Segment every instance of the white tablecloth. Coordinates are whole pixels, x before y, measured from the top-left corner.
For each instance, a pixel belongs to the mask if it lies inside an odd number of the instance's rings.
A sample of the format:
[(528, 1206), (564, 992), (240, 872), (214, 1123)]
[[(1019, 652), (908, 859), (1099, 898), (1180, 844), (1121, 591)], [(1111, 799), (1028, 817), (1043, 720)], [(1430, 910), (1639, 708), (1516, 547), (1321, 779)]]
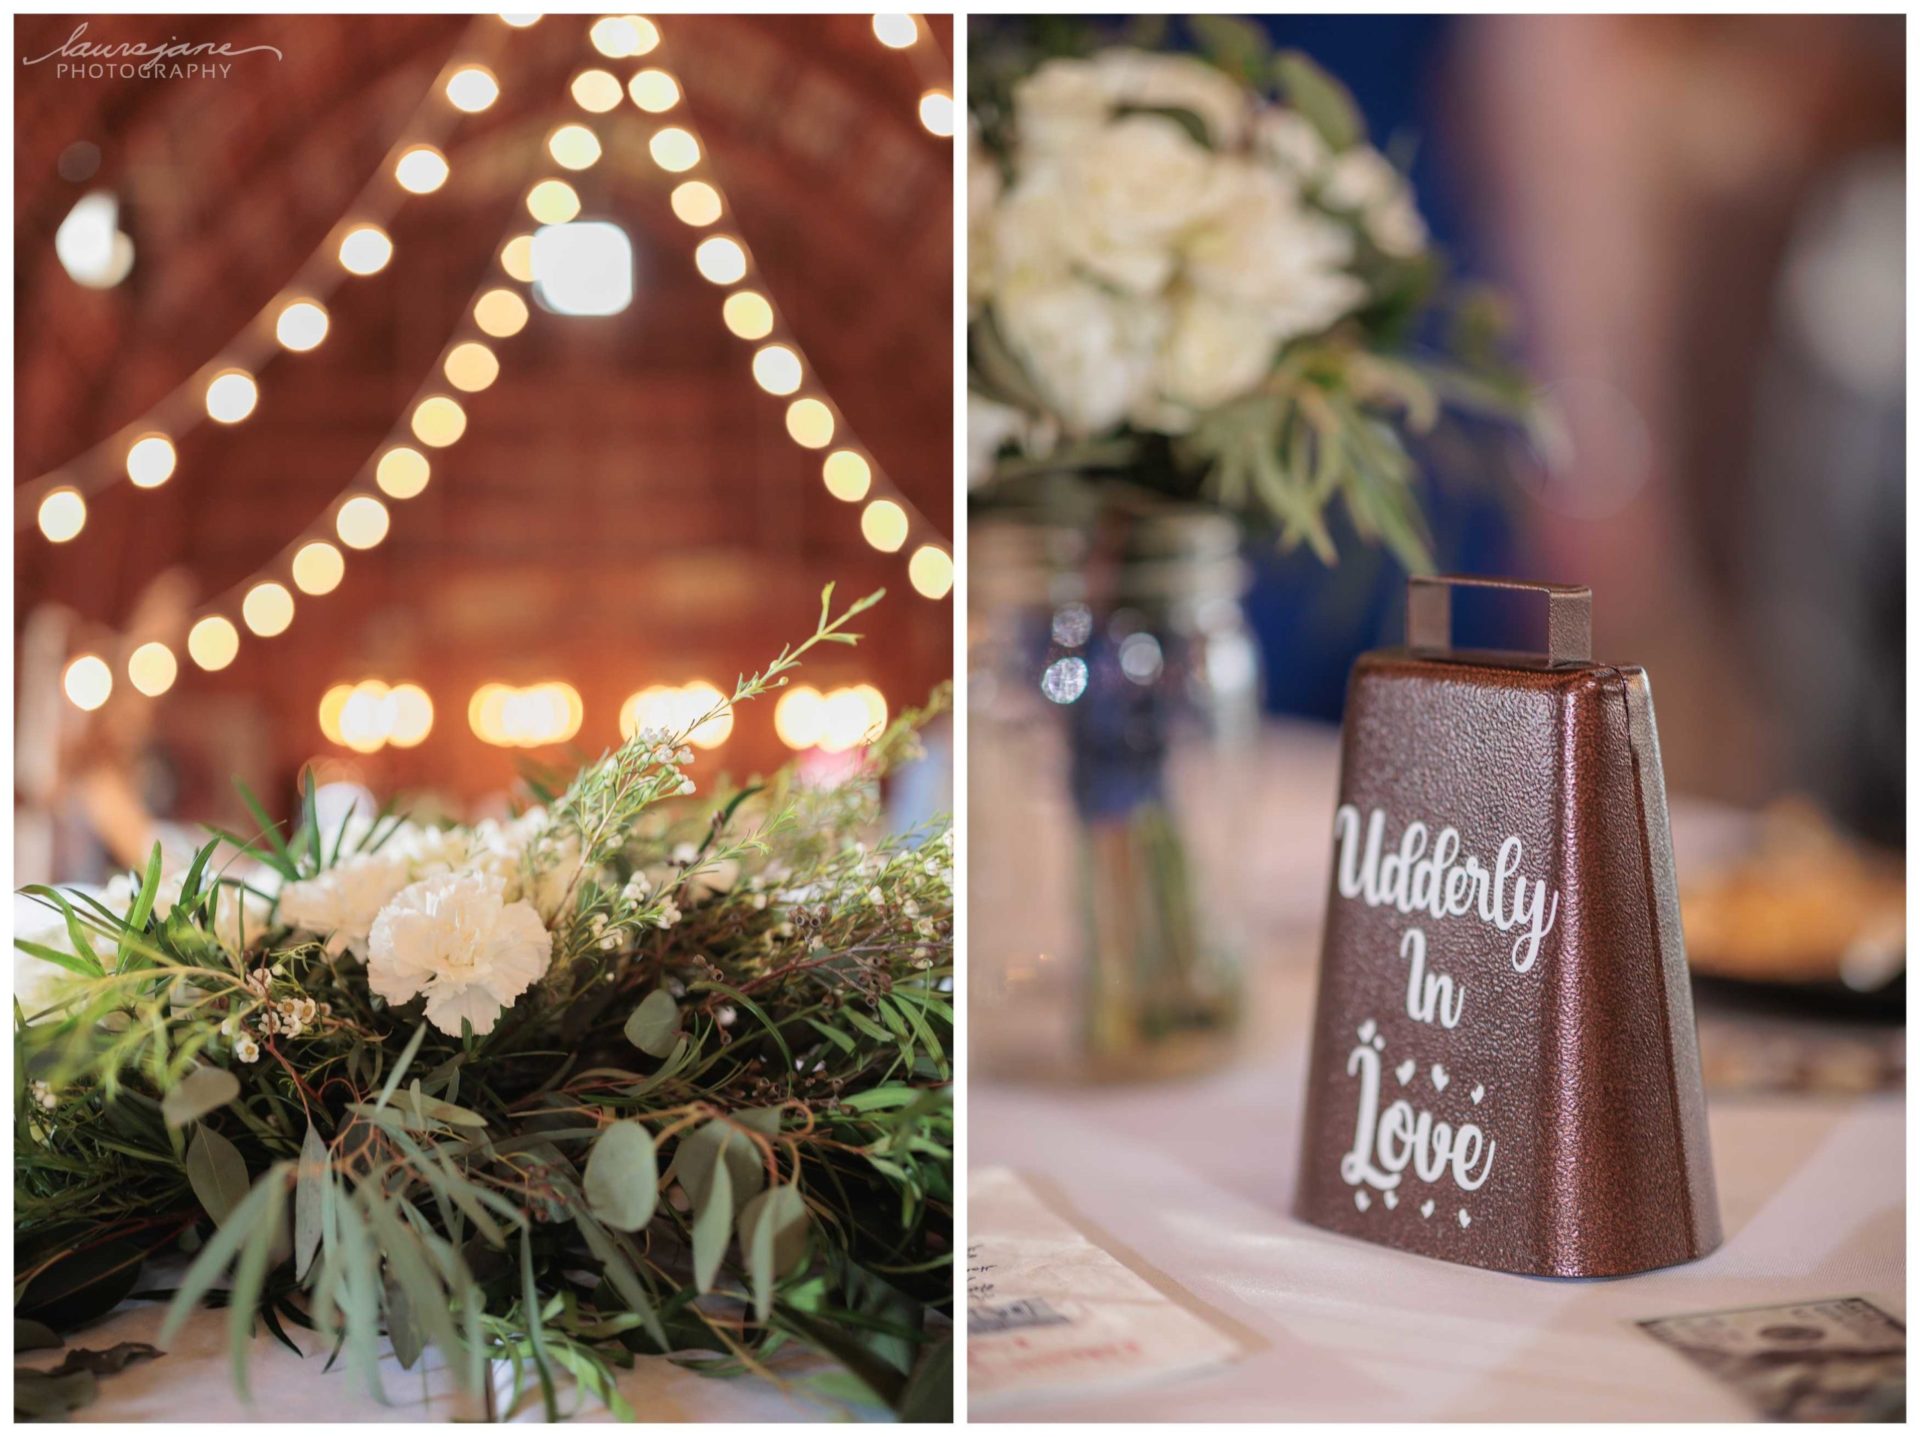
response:
[(1517, 1278), (1415, 1257), (1315, 1229), (1289, 1216), (1297, 1154), (1311, 972), (1299, 968), (1276, 982), (1270, 1044), (1258, 1056), (1212, 1078), (1137, 1088), (1019, 1089), (974, 1082), (968, 1112), (970, 1167), (1006, 1166), (1046, 1178), (1099, 1243), (1148, 1275), (1172, 1282), (1255, 1346), (1250, 1356), (1216, 1371), (1125, 1393), (995, 1406), (992, 1420), (1734, 1420), (1752, 1415), (1735, 1395), (1632, 1325), (1644, 1318), (1816, 1298), (1862, 1295), (1905, 1317), (1905, 1106), (1902, 1097), (1709, 1101), (1711, 1139), (1727, 1237), (1721, 1250), (1694, 1264), (1624, 1279), (1588, 1282)]
[[(91, 1422), (415, 1422), (485, 1419), (484, 1410), (458, 1393), (456, 1381), (430, 1348), (411, 1372), (389, 1357), (381, 1366), (380, 1381), (386, 1403), (376, 1400), (343, 1360), (327, 1372), (326, 1352), (316, 1335), (288, 1326), (289, 1334), (308, 1356), (299, 1359), (262, 1332), (256, 1339), (249, 1360), (250, 1404), (234, 1388), (224, 1312), (203, 1311), (187, 1322), (165, 1354), (99, 1379), (99, 1400), (73, 1414), (73, 1420)], [(620, 1390), (641, 1422), (812, 1422), (886, 1415), (869, 1409), (848, 1410), (796, 1388), (757, 1378), (707, 1378), (660, 1358), (641, 1358), (621, 1377)], [(128, 1341), (155, 1343), (164, 1315), (164, 1303), (128, 1303), (106, 1320), (71, 1337), (69, 1346), (97, 1349)], [(610, 1420), (606, 1408), (563, 1390), (562, 1410), (584, 1420)], [(537, 1385), (512, 1412), (510, 1421), (544, 1421)], [(496, 1368), (498, 1415), (507, 1419), (512, 1377), (504, 1363)], [(809, 1359), (773, 1363), (778, 1379), (826, 1369)], [(57, 1364), (62, 1354), (54, 1350), (20, 1354), (20, 1364), (47, 1368)]]

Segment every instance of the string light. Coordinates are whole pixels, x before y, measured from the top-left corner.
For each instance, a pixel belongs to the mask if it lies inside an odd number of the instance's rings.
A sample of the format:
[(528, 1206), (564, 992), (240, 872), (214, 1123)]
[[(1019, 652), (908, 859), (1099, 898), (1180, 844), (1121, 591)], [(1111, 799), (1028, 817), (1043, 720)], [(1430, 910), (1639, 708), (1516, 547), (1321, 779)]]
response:
[(433, 727), (434, 711), (429, 694), (417, 684), (405, 683), (391, 686), (375, 678), (354, 683), (331, 686), (319, 701), (317, 717), (322, 732), (328, 741), (367, 755), (387, 746), (412, 748), (424, 741)]
[(476, 737), (494, 746), (532, 748), (568, 741), (579, 732), (585, 713), (578, 691), (561, 681), (546, 681), (523, 689), (496, 682), (485, 684), (475, 691), (468, 706), (469, 727)]
[(467, 422), (465, 412), (455, 400), (446, 396), (432, 396), (420, 403), (413, 412), (411, 423), (412, 432), (422, 443), (435, 448), (445, 448), (457, 442), (464, 433)]
[(776, 736), (789, 748), (799, 752), (817, 748), (829, 753), (841, 753), (877, 737), (885, 729), (889, 710), (883, 695), (869, 683), (822, 692), (806, 684), (789, 688), (776, 704), (774, 718)]
[(286, 631), (293, 619), (295, 610), (294, 600), (288, 590), (278, 582), (266, 581), (254, 585), (247, 592), (242, 602), (242, 617), (248, 628), (261, 638), (272, 638)]
[(916, 549), (909, 561), (909, 578), (915, 590), (926, 598), (937, 600), (945, 598), (952, 589), (954, 581), (954, 565), (951, 557), (945, 550), (933, 545), (923, 545)]
[(85, 712), (99, 709), (111, 695), (113, 684), (112, 672), (104, 660), (97, 655), (86, 654), (77, 657), (68, 664), (63, 675), (63, 688), (70, 701)]
[(83, 530), (87, 517), (87, 506), (81, 494), (71, 487), (59, 487), (45, 495), (38, 508), (37, 521), (42, 534), (51, 542), (62, 543), (72, 540)]
[[(733, 235), (719, 234), (698, 241), (693, 252), (697, 271), (710, 282), (734, 289), (722, 300), (721, 317), (730, 334), (756, 345), (750, 364), (753, 381), (768, 394), (783, 398), (797, 395), (807, 375), (802, 355), (791, 344), (775, 342), (781, 321), (765, 293), (746, 284), (754, 267), (744, 242)], [(860, 528), (867, 543), (886, 553), (904, 550), (919, 518), (898, 497), (885, 497), (890, 488), (865, 455), (849, 446), (827, 456), (820, 472), (830, 494), (846, 503), (863, 503)], [(841, 438), (842, 420), (827, 396), (794, 397), (784, 410), (787, 435), (804, 450), (823, 450)], [(725, 197), (710, 180), (690, 176), (671, 191), (671, 207), (676, 217), (696, 230), (717, 222), (726, 209)], [(702, 144), (689, 125), (661, 127), (649, 140), (649, 151), (660, 167), (676, 174), (696, 168), (703, 160)], [(909, 577), (919, 591), (934, 597), (952, 592), (952, 560), (942, 545), (921, 543), (909, 561)], [(641, 109), (668, 108), (680, 100), (680, 85), (665, 68), (650, 68), (631, 77), (630, 96)], [(953, 134), (956, 118), (950, 90), (938, 87), (922, 93), (921, 122), (936, 133)], [(912, 15), (875, 16), (873, 33), (890, 48), (905, 49), (918, 42), (921, 22)], [(877, 479), (881, 497), (873, 497)]]
[(734, 726), (734, 712), (721, 691), (708, 681), (698, 680), (679, 686), (655, 685), (629, 696), (620, 709), (619, 724), (623, 740), (647, 728), (674, 734), (687, 731), (687, 741), (691, 746), (709, 750), (721, 746), (731, 734)]
[(360, 495), (349, 499), (342, 505), (336, 516), (336, 531), (342, 543), (353, 549), (364, 550), (373, 548), (383, 541), (390, 528), (390, 515), (384, 504), (371, 496)]
[(576, 104), (591, 113), (605, 113), (619, 107), (624, 91), (617, 78), (605, 70), (589, 69), (576, 76), (570, 85), (570, 93)]
[(682, 222), (694, 227), (703, 227), (718, 221), (722, 212), (722, 205), (717, 190), (703, 181), (694, 180), (681, 183), (672, 192), (670, 202), (674, 213)]
[[(211, 421), (232, 425), (249, 417), (259, 402), (259, 336), (270, 336), (284, 351), (309, 352), (329, 336), (326, 294), (344, 275), (367, 276), (381, 272), (392, 262), (393, 241), (383, 226), (399, 200), (396, 189), (422, 195), (442, 188), (450, 173), (442, 138), (457, 120), (447, 109), (473, 114), (491, 107), (501, 94), (500, 82), (487, 66), (462, 58), (448, 63), (419, 99), (387, 157), (349, 205), (346, 217), (299, 273), (312, 276), (308, 294), (275, 299), (236, 336), (232, 348), (247, 366), (214, 372), (210, 385), (203, 369), (154, 406), (152, 417), (166, 420), (160, 443), (133, 449), (144, 426), (137, 422), (64, 465), (65, 473), (49, 473), (22, 487), (36, 504), (51, 488), (71, 487), (86, 495), (124, 475), (138, 487), (155, 487), (172, 474), (179, 410), (197, 399)], [(113, 232), (117, 211), (115, 197), (103, 191), (85, 217), (106, 238), (125, 245), (131, 261), (131, 242)], [(484, 22), (475, 16), (468, 30), (475, 32)], [(337, 258), (339, 271), (324, 261)], [(616, 102), (625, 92), (616, 84)], [(73, 250), (71, 234), (64, 249)]]
[(902, 507), (890, 499), (877, 499), (867, 505), (861, 514), (862, 535), (872, 547), (883, 552), (897, 552), (904, 544), (910, 527)]
[(857, 502), (865, 498), (871, 486), (872, 472), (868, 463), (861, 455), (850, 450), (839, 450), (828, 456), (822, 467), (823, 482), (831, 495), (844, 502)]
[(575, 190), (563, 180), (548, 179), (537, 183), (527, 195), (527, 208), (534, 218), (543, 224), (563, 224), (573, 219), (580, 213), (581, 203)]
[(425, 457), (416, 450), (406, 446), (396, 446), (382, 455), (376, 466), (375, 476), (378, 487), (392, 498), (402, 500), (413, 498), (425, 490), (430, 478), (430, 466)]
[(444, 185), (450, 173), (450, 168), (444, 156), (434, 146), (421, 144), (404, 151), (396, 162), (394, 170), (395, 179), (403, 188), (412, 193), (422, 195), (435, 192)]
[(752, 290), (741, 290), (729, 295), (723, 305), (723, 320), (731, 333), (744, 340), (756, 340), (766, 338), (772, 331), (775, 317), (771, 306), (764, 296)]
[(343, 236), (338, 252), (338, 259), (344, 269), (356, 276), (369, 276), (383, 270), (391, 258), (393, 250), (392, 242), (383, 229), (373, 224), (362, 224), (351, 229)]
[(589, 38), (595, 49), (609, 58), (632, 58), (650, 53), (659, 43), (659, 32), (652, 22), (638, 15), (602, 17), (589, 30)]
[(648, 113), (663, 113), (672, 109), (682, 99), (679, 85), (669, 73), (661, 69), (651, 68), (637, 72), (628, 82), (628, 93), (635, 106)]
[(764, 391), (777, 396), (783, 396), (796, 392), (802, 380), (802, 367), (796, 353), (782, 344), (766, 345), (755, 353), (752, 363), (753, 378)]
[(566, 169), (576, 171), (587, 169), (598, 161), (602, 153), (600, 142), (592, 130), (583, 125), (570, 123), (557, 128), (548, 138), (547, 147), (553, 161)]
[(919, 35), (918, 24), (912, 14), (875, 14), (872, 18), (873, 33), (881, 44), (893, 49), (905, 49), (915, 44)]
[(660, 168), (677, 173), (691, 169), (700, 162), (701, 154), (699, 143), (691, 133), (679, 127), (669, 126), (656, 132), (649, 142), (649, 151)]
[(728, 236), (716, 235), (703, 240), (695, 251), (696, 266), (701, 275), (712, 283), (723, 285), (735, 284), (745, 276), (747, 265), (745, 253), (738, 241)]
[(159, 433), (143, 435), (129, 447), (125, 463), (126, 472), (131, 483), (140, 488), (153, 488), (165, 483), (174, 473), (177, 462), (176, 450), (167, 435)]
[(815, 398), (803, 398), (793, 402), (787, 410), (786, 424), (790, 437), (800, 446), (810, 449), (821, 449), (831, 443), (834, 432), (834, 417), (827, 405)]
[(236, 367), (221, 372), (210, 381), (204, 396), (205, 409), (210, 418), (224, 424), (236, 424), (246, 419), (256, 407), (258, 396), (257, 383), (247, 371)]
[(541, 13), (522, 13), (520, 14), (502, 14), (498, 17), (510, 27), (518, 29), (529, 28), (543, 18)]
[(483, 66), (471, 65), (457, 70), (449, 79), (445, 88), (446, 97), (456, 108), (466, 113), (476, 113), (484, 111), (493, 105), (500, 93), (499, 85), (492, 73)]
[(290, 569), (295, 584), (302, 592), (315, 596), (325, 595), (337, 588), (344, 578), (345, 568), (344, 557), (334, 545), (322, 540), (307, 543), (296, 552)]
[(311, 351), (324, 341), (329, 329), (329, 317), (325, 308), (312, 300), (299, 300), (287, 304), (276, 319), (275, 328), (276, 339), (286, 349), (296, 352)]
[(232, 663), (238, 652), (239, 644), (238, 629), (227, 619), (218, 615), (211, 615), (196, 622), (189, 631), (187, 643), (188, 654), (199, 667), (210, 672), (222, 670)]
[(937, 137), (950, 139), (956, 132), (956, 115), (953, 96), (943, 89), (931, 89), (921, 96), (918, 108), (920, 122), (927, 131)]
[(448, 354), (443, 369), (450, 384), (466, 392), (479, 392), (490, 386), (498, 376), (500, 367), (498, 359), (488, 347), (481, 343), (469, 341), (458, 345)]
[(506, 338), (517, 334), (527, 323), (529, 311), (525, 303), (517, 293), (506, 289), (494, 289), (482, 295), (475, 305), (474, 318), (478, 327), (488, 335), (497, 338)]
[(518, 235), (506, 242), (502, 249), (500, 257), (502, 267), (510, 277), (522, 283), (531, 283), (533, 279), (531, 258), (532, 240), (531, 235)]
[(158, 697), (172, 687), (178, 672), (178, 663), (172, 651), (163, 643), (152, 641), (137, 646), (129, 657), (127, 665), (128, 679), (136, 690), (149, 697)]

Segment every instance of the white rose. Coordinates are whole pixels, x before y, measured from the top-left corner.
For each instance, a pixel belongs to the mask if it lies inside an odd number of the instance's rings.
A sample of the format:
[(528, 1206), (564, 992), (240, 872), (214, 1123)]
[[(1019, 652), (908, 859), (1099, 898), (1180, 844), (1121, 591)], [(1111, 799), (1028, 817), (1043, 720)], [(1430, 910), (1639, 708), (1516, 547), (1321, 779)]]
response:
[(1175, 301), (1173, 325), (1161, 352), (1158, 387), (1163, 398), (1194, 410), (1209, 409), (1250, 392), (1271, 371), (1277, 338), (1261, 311), (1201, 294), (1188, 294)]
[(1151, 389), (1164, 314), (1160, 307), (1130, 303), (1084, 280), (1068, 278), (1052, 281), (1031, 281), (1007, 287), (996, 299), (994, 308), (1002, 335), (1066, 431), (1079, 437), (1112, 429)]
[(367, 963), (369, 985), (376, 994), (397, 1005), (424, 993), (427, 1019), (446, 1034), (459, 1035), (464, 1019), (477, 1035), (490, 1032), (500, 1013), (544, 974), (551, 960), (551, 940), (541, 916), (529, 902), (505, 902), (503, 882), (491, 874), (455, 873), (429, 878), (403, 889), (380, 913), (373, 924)]
[(1321, 200), (1334, 210), (1361, 212), (1392, 200), (1405, 186), (1400, 174), (1378, 150), (1366, 145), (1357, 145), (1338, 155), (1328, 170), (1320, 192)]
[(1083, 59), (1059, 58), (1046, 61), (1014, 85), (1012, 93), (1016, 137), (1022, 158), (1033, 158), (1074, 148), (1109, 119), (1111, 107), (1106, 85), (1094, 67)]
[(1101, 52), (1090, 62), (1111, 105), (1133, 108), (1185, 110), (1198, 117), (1216, 149), (1238, 147), (1246, 135), (1252, 99), (1248, 91), (1216, 66), (1192, 56), (1118, 48)]
[(1177, 246), (1186, 233), (1211, 218), (1222, 196), (1214, 176), (1218, 161), (1177, 123), (1163, 117), (1141, 115), (1122, 118), (1092, 134), (1062, 166), (1061, 176), (1064, 222), (1058, 239), (1075, 262), (1093, 276), (1132, 294), (1151, 295), (1163, 288), (1175, 271)]
[(1277, 342), (1322, 331), (1365, 299), (1366, 287), (1343, 267), (1352, 259), (1352, 236), (1343, 225), (1307, 208), (1295, 187), (1281, 176), (1244, 160), (1223, 161), (1219, 183), (1225, 198), (1217, 219), (1196, 233), (1185, 250), (1185, 274), (1197, 290), (1211, 297), (1257, 310)]
[(1278, 106), (1265, 108), (1255, 121), (1254, 140), (1256, 151), (1269, 162), (1290, 176), (1300, 179), (1312, 179), (1318, 176), (1330, 162), (1332, 155), (1319, 131), (1296, 110)]

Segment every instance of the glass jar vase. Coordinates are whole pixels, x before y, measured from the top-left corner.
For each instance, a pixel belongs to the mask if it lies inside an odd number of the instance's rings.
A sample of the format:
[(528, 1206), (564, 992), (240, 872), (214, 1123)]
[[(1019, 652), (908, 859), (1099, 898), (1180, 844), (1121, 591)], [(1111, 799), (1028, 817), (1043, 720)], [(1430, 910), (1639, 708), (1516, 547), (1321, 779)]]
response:
[(1247, 767), (1259, 720), (1259, 665), (1241, 602), (1248, 580), (1232, 522), (1213, 513), (1166, 505), (1109, 517), (1090, 529), (997, 513), (975, 521), (970, 530), (968, 871), (971, 1058), (976, 1072), (1003, 1078), (1147, 1079), (1198, 1071), (1230, 1055), (1242, 1008), (1240, 941), (1232, 920), (1245, 890)]

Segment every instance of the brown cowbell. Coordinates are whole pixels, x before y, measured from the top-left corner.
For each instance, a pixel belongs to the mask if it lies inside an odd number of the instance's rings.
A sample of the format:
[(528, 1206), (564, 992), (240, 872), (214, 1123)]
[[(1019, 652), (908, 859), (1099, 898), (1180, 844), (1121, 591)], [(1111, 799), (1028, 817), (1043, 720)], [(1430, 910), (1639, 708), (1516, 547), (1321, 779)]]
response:
[[(1347, 690), (1334, 859), (1311, 1049), (1296, 1210), (1305, 1221), (1351, 1236), (1450, 1261), (1516, 1273), (1569, 1277), (1623, 1276), (1708, 1254), (1722, 1240), (1658, 744), (1645, 672), (1591, 661), (1589, 589), (1494, 580), (1414, 578), (1408, 589), (1408, 647), (1361, 656)], [(1550, 642), (1545, 658), (1451, 650), (1450, 595), (1459, 584), (1545, 594)]]

